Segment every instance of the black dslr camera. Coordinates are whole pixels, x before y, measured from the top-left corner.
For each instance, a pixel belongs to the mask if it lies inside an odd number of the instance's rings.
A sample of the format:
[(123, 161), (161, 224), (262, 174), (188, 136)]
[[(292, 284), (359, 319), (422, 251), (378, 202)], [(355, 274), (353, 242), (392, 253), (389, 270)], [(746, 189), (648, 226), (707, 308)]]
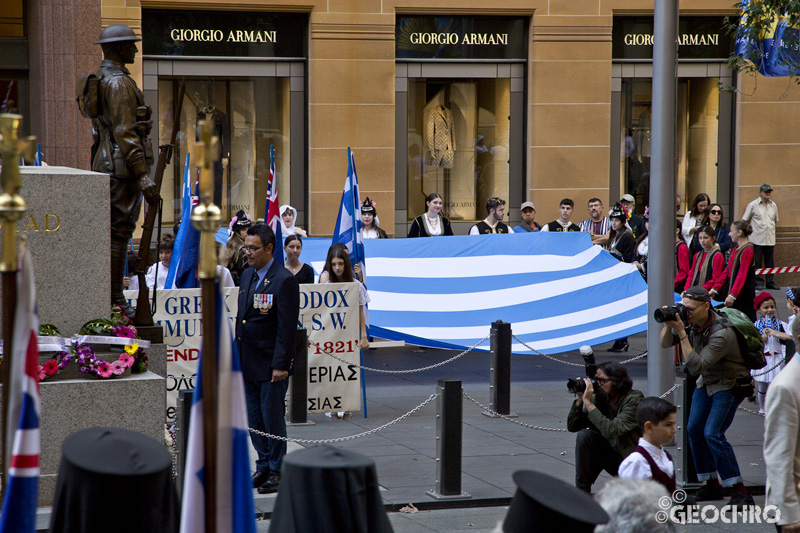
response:
[(688, 310), (682, 303), (677, 303), (676, 305), (663, 308), (656, 309), (654, 313), (654, 320), (659, 323), (663, 323), (667, 321), (674, 320), (678, 315), (685, 324), (688, 320)]
[[(568, 379), (567, 386), (568, 392), (575, 394), (583, 394), (586, 389), (586, 385), (583, 379)], [(597, 390), (598, 386), (594, 378), (590, 380), (594, 388)]]

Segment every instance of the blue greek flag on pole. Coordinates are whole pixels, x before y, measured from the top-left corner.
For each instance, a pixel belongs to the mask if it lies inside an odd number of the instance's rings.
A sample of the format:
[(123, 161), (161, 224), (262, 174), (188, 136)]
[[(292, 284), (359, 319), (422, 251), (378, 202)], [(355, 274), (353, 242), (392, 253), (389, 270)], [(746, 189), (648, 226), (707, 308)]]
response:
[(185, 159), (181, 222), (175, 239), (171, 261), (164, 287), (166, 289), (177, 288), (174, 286), (179, 264), (182, 262), (182, 252), (187, 233), (191, 224), (190, 218), (192, 209), (193, 201), (190, 179), (190, 155), (188, 152)]
[(360, 265), (363, 274), (365, 271), (364, 259), (365, 259), (360, 209), (361, 201), (353, 152), (348, 146), (348, 170), (333, 236), (332, 243), (340, 242), (346, 246), (349, 252), (352, 265)]
[(207, 468), (216, 468), (217, 476), (216, 513), (218, 530), (242, 533), (256, 533), (256, 528), (251, 475), (249, 464), (248, 429), (243, 379), (239, 357), (234, 343), (229, 321), (223, 318), (221, 299), (218, 282), (215, 301), (218, 336), (218, 398), (217, 459), (215, 465), (204, 465), (203, 426), (203, 395), (201, 371), (203, 353), (198, 362), (198, 370), (190, 419), (189, 439), (186, 463), (180, 533), (193, 533), (205, 531), (205, 520), (203, 472)]
[[(645, 331), (647, 324), (647, 286), (635, 266), (619, 261), (598, 246), (593, 246), (587, 233), (535, 233), (418, 239), (373, 239), (366, 242), (369, 269), (370, 335), (430, 347), (461, 349), (472, 346), (488, 334), (491, 322), (501, 320), (511, 323), (513, 335), (545, 354), (562, 353), (585, 345), (595, 345)], [(512, 344), (513, 353), (532, 353), (515, 339)]]

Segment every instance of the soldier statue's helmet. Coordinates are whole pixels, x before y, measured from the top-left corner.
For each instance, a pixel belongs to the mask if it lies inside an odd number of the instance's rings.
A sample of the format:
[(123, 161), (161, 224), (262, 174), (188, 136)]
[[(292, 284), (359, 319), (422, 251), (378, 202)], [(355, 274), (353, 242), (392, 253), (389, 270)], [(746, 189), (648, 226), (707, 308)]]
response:
[(109, 43), (130, 41), (137, 42), (143, 40), (137, 36), (129, 26), (121, 24), (115, 24), (109, 26), (102, 30), (99, 40), (94, 44), (104, 44)]

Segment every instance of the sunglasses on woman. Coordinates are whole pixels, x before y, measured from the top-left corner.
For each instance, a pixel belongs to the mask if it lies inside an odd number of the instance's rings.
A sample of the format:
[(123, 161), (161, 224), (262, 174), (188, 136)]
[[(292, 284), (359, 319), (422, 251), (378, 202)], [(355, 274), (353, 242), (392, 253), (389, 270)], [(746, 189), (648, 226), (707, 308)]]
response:
[(715, 210), (717, 209), (710, 211), (710, 214), (716, 214), (721, 215), (724, 213), (720, 210)]

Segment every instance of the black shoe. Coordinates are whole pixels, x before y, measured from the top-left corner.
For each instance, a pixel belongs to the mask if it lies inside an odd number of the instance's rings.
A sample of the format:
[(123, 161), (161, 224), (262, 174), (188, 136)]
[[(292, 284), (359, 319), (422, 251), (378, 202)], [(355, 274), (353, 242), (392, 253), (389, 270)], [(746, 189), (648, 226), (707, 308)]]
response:
[(612, 347), (607, 350), (609, 352), (619, 353), (623, 352), (627, 352), (630, 344), (626, 341), (616, 340)]
[(269, 494), (277, 492), (279, 487), (280, 481), (280, 475), (276, 473), (271, 472), (267, 480), (257, 489), (259, 494)]
[(780, 290), (780, 286), (779, 288), (773, 281), (771, 281), (766, 284), (766, 288), (772, 290)]
[(746, 506), (756, 506), (753, 497), (749, 494), (744, 494), (740, 492), (735, 492), (729, 501), (727, 505), (742, 510)]
[(253, 485), (253, 488), (258, 488), (264, 484), (268, 479), (271, 471), (257, 471), (251, 477)]
[(697, 502), (724, 500), (723, 490), (721, 486), (712, 486), (707, 483), (697, 491), (694, 496), (695, 496)]

